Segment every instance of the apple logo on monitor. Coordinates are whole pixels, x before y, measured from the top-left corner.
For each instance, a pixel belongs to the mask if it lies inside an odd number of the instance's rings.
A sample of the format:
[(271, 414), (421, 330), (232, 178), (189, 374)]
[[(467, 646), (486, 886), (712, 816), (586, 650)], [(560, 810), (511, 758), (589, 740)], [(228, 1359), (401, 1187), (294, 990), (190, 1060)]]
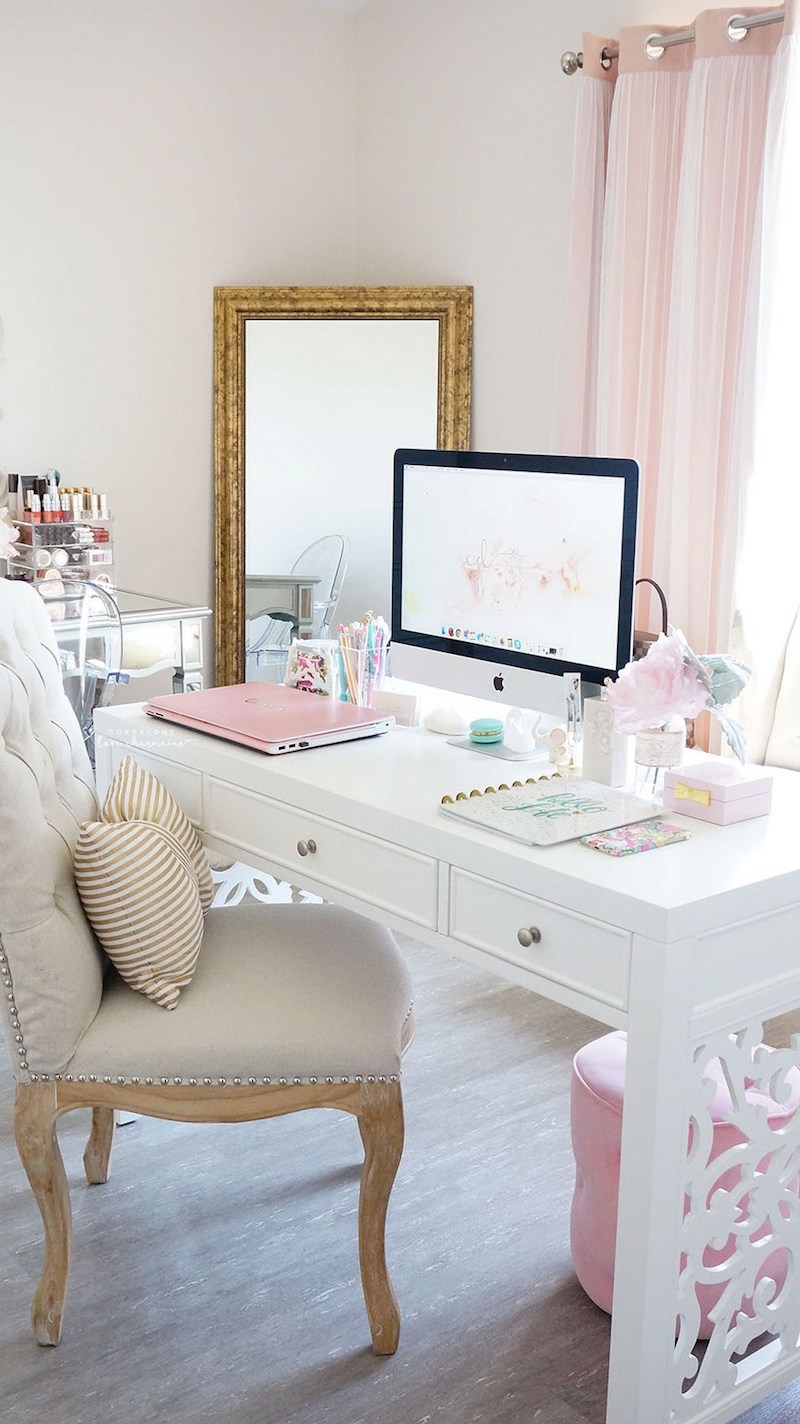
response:
[(493, 687), (498, 692), (502, 692), (504, 689), (504, 679), (502, 674), (496, 674), (493, 679)]

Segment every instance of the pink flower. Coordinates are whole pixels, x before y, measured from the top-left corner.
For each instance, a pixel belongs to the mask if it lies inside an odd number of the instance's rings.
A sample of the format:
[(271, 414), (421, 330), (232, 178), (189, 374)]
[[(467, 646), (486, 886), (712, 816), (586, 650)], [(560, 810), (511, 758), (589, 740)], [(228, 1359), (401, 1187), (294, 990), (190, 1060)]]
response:
[(661, 634), (642, 659), (628, 664), (608, 687), (608, 703), (612, 709), (616, 731), (631, 733), (663, 725), (673, 716), (694, 718), (709, 702), (709, 688), (696, 664), (687, 660), (685, 644), (681, 634), (666, 635)]

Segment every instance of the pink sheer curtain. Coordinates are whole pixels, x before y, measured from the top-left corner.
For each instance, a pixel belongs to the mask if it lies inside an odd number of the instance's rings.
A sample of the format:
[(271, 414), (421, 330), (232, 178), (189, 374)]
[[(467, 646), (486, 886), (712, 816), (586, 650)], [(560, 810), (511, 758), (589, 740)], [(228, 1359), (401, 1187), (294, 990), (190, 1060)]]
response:
[[(734, 567), (739, 525), (741, 464), (733, 455), (735, 416), (740, 400), (748, 284), (750, 280), (774, 56), (783, 35), (780, 23), (752, 30), (737, 44), (727, 37), (731, 8), (698, 15), (694, 43), (668, 47), (658, 59), (646, 57), (643, 41), (658, 25), (623, 30), (610, 126), (599, 282), (590, 292), (583, 320), (598, 332), (596, 374), (564, 371), (565, 389), (578, 393), (572, 412), (573, 449), (595, 421), (595, 441), (589, 452), (636, 457), (641, 467), (638, 574), (655, 578), (667, 591), (672, 624), (683, 628), (698, 653), (731, 647)], [(576, 184), (573, 226), (581, 227), (586, 209), (597, 210), (596, 193), (581, 195)], [(560, 448), (570, 445), (569, 422), (561, 419)], [(658, 625), (644, 608), (638, 626)]]
[(578, 94), (574, 133), (574, 156), (572, 190), (572, 220), (569, 262), (571, 299), (566, 314), (560, 386), (560, 405), (556, 420), (556, 446), (569, 454), (593, 454), (596, 444), (599, 308), (596, 299), (601, 273), (609, 129), (617, 67), (615, 61), (605, 67), (602, 58), (605, 47), (617, 44), (610, 38), (583, 33), (583, 66), (577, 80)]
[(748, 398), (740, 389), (746, 302), (764, 151), (771, 61), (782, 35), (779, 24), (752, 31), (737, 47), (727, 37), (728, 11), (707, 11), (696, 20), (695, 57), (689, 84), (675, 239), (675, 273), (671, 304), (661, 445), (655, 494), (656, 508), (653, 565), (662, 571), (674, 617), (698, 651), (729, 649), (732, 635), (734, 558), (737, 546), (739, 494), (733, 436), (738, 400)]
[[(652, 27), (633, 27), (620, 32), (619, 78), (612, 119), (602, 274), (598, 301), (601, 333), (598, 366), (597, 452), (621, 456), (634, 454), (642, 470), (638, 527), (638, 572), (663, 584), (667, 580), (654, 572), (655, 500), (650, 497), (648, 474), (658, 468), (666, 374), (666, 360), (673, 277), (675, 229), (686, 102), (692, 57), (689, 45), (666, 50), (656, 67), (643, 48)], [(649, 595), (642, 594), (637, 609), (637, 627), (648, 627)]]

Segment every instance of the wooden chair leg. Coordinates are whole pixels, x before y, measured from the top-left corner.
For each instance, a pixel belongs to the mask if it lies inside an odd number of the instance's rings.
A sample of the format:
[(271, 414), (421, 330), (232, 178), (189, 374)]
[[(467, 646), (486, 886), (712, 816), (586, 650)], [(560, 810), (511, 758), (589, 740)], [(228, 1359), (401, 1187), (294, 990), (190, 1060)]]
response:
[(17, 1148), (40, 1211), (44, 1228), (44, 1260), (42, 1272), (32, 1303), (31, 1320), (36, 1339), (41, 1345), (59, 1344), (68, 1276), (71, 1244), (71, 1211), (67, 1181), (56, 1133), (57, 1106), (56, 1085), (48, 1083), (20, 1085), (16, 1089), (14, 1123)]
[(388, 1202), (403, 1150), (404, 1126), (402, 1095), (399, 1083), (363, 1084), (362, 1103), (358, 1113), (358, 1122), (365, 1153), (359, 1200), (359, 1250), (362, 1285), (372, 1337), (374, 1355), (390, 1355), (396, 1351), (399, 1339), (400, 1316), (398, 1304), (387, 1269), (385, 1250), (385, 1231)]
[(107, 1182), (110, 1172), (110, 1160), (114, 1139), (116, 1120), (116, 1113), (112, 1108), (96, 1107), (92, 1109), (91, 1130), (83, 1156), (83, 1160), (87, 1181), (91, 1184), (102, 1184)]

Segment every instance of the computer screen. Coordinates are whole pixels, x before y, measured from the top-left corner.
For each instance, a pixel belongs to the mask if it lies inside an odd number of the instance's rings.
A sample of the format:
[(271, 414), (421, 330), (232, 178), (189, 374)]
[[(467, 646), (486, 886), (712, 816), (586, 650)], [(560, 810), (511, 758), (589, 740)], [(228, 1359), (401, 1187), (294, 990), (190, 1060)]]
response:
[(564, 714), (563, 673), (578, 673), (587, 690), (614, 676), (631, 655), (638, 468), (633, 460), (556, 456), (400, 449), (395, 453), (392, 597), (392, 673), (397, 677), (558, 715)]

